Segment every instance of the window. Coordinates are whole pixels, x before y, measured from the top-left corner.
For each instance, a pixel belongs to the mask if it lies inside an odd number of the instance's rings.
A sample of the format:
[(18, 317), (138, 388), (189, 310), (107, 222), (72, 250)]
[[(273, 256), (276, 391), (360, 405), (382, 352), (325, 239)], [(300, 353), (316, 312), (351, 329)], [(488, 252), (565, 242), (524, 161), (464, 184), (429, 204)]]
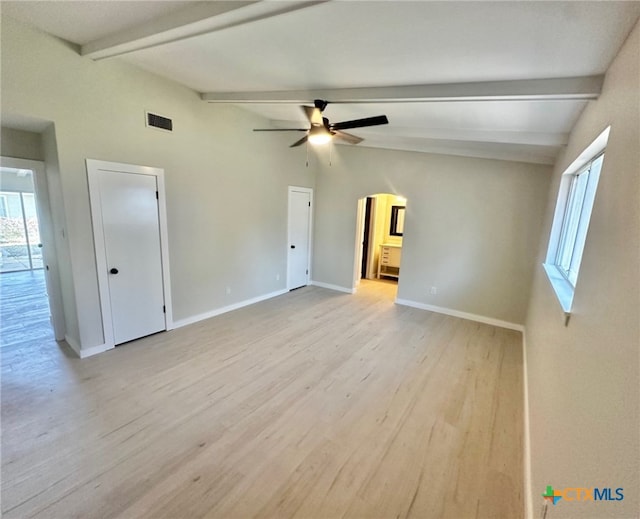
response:
[(599, 178), (605, 156), (604, 152), (609, 134), (609, 127), (566, 169), (562, 177), (546, 261), (544, 266), (552, 285), (565, 312), (570, 312), (586, 240), (589, 223)]
[(555, 265), (571, 284), (575, 288), (583, 251), (586, 240), (586, 236), (599, 175), (603, 160), (605, 154), (601, 154), (580, 171), (572, 176), (566, 206), (556, 258)]

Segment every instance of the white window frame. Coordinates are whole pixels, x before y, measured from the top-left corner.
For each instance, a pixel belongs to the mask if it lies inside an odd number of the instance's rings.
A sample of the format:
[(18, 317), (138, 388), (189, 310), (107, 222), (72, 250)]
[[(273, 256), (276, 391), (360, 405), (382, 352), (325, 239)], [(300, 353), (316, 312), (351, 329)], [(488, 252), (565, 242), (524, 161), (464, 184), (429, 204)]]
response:
[(588, 232), (588, 228), (610, 130), (608, 126), (562, 174), (546, 259), (543, 266), (547, 274), (565, 314), (570, 315), (581, 262)]
[(7, 196), (4, 194), (0, 194), (0, 206), (2, 206), (3, 211), (0, 211), (1, 212), (0, 217), (8, 217), (8, 207)]

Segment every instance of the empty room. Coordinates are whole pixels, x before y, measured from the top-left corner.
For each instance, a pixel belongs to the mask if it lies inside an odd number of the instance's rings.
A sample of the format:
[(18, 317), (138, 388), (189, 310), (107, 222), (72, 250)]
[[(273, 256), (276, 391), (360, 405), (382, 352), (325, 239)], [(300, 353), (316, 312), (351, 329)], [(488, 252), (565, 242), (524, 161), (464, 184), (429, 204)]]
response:
[(1, 514), (8, 519), (129, 518), (481, 519), (640, 518), (640, 1), (50, 1), (1, 1), (0, 6), (0, 216)]

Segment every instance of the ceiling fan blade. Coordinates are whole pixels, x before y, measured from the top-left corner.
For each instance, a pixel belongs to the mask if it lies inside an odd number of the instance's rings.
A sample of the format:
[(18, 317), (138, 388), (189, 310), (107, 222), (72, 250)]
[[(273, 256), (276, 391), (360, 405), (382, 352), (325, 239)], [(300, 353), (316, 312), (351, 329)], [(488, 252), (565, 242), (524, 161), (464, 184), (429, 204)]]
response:
[(329, 125), (331, 130), (339, 130), (356, 128), (388, 124), (389, 121), (385, 115), (378, 116), (341, 122)]
[(365, 140), (361, 138), (351, 134), (338, 130), (334, 130), (335, 137), (339, 138), (351, 144), (357, 144)]
[(308, 135), (305, 135), (305, 136), (291, 145), (290, 144), (290, 148), (296, 147), (301, 145), (308, 141)]
[(322, 125), (322, 117), (321, 110), (317, 107), (303, 106), (301, 107), (305, 113), (308, 119), (312, 125)]
[(253, 131), (258, 132), (273, 132), (292, 131), (296, 131), (301, 132), (299, 131), (305, 132), (309, 130), (307, 129), (296, 129), (290, 128), (292, 129), (253, 129)]

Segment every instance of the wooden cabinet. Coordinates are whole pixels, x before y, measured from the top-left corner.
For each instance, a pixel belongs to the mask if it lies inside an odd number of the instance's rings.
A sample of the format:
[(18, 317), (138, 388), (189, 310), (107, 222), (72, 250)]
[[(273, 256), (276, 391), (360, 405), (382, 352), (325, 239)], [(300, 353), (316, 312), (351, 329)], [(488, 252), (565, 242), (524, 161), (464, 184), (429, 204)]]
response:
[(380, 247), (380, 255), (378, 265), (377, 279), (383, 276), (398, 278), (401, 258), (402, 247), (399, 245), (394, 245), (382, 244)]

